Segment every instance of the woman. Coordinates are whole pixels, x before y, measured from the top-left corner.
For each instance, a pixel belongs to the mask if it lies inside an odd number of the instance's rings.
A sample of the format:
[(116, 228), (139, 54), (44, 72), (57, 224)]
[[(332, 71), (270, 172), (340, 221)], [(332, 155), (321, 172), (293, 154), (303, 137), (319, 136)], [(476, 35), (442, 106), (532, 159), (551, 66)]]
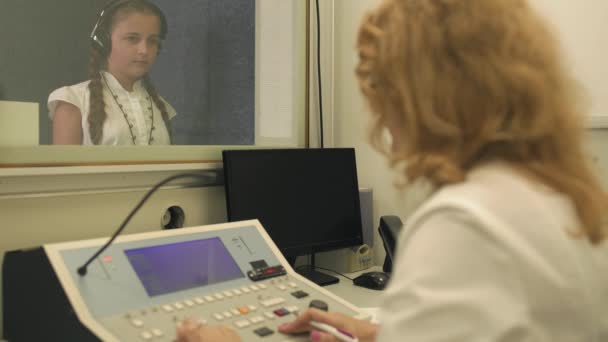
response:
[[(361, 87), (373, 114), (372, 142), (409, 183), (426, 179), (436, 190), (408, 220), (399, 241), (393, 276), (380, 304), (380, 326), (338, 314), (312, 310), (304, 311), (296, 320), (278, 328), (288, 334), (310, 331), (312, 341), (337, 341), (331, 335), (311, 328), (310, 320), (323, 322), (356, 335), (360, 341), (554, 341), (608, 341), (608, 253), (605, 242), (608, 200), (583, 151), (583, 129), (570, 80), (561, 67), (554, 42), (545, 25), (525, 0), (387, 0), (362, 23), (358, 41), (360, 61), (356, 71)], [(238, 340), (227, 328), (200, 326), (188, 320), (177, 329), (179, 341), (213, 341), (209, 336), (223, 336), (223, 341)]]
[(91, 35), (92, 45), (90, 65), (90, 80), (79, 84), (60, 88), (50, 94), (48, 104), (53, 125), (53, 144), (115, 145), (137, 145), (170, 144), (170, 131), (169, 120), (176, 115), (175, 110), (163, 99), (158, 95), (149, 78), (148, 73), (154, 62), (167, 32), (167, 25), (165, 17), (159, 8), (147, 0), (112, 0), (106, 6), (100, 15)]

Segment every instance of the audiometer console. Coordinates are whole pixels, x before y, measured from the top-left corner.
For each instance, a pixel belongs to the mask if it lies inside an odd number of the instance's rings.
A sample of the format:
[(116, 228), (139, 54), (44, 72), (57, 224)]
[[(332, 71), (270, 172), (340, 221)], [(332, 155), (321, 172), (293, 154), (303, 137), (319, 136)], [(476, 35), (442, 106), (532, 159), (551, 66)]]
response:
[[(106, 341), (171, 341), (175, 339), (176, 324), (188, 316), (208, 325), (222, 324), (232, 327), (244, 341), (271, 341), (308, 340), (308, 336), (288, 336), (277, 331), (279, 324), (294, 320), (294, 314), (307, 308), (312, 301), (323, 302), (333, 311), (363, 319), (367, 316), (354, 306), (304, 278), (293, 270), (257, 220), (246, 221), (120, 236), (90, 265), (85, 275), (79, 275), (77, 269), (108, 240), (98, 239), (43, 245), (43, 250), (80, 328), (89, 332), (96, 339)], [(64, 326), (48, 328), (51, 337), (61, 339), (71, 337), (69, 329), (78, 329), (65, 322)], [(26, 295), (15, 304), (36, 310)], [(50, 318), (61, 308), (40, 307)], [(19, 328), (8, 327), (4, 325), (15, 337), (19, 337)], [(36, 329), (36, 324), (29, 324), (20, 329)], [(61, 336), (61, 329), (65, 329), (67, 335)]]

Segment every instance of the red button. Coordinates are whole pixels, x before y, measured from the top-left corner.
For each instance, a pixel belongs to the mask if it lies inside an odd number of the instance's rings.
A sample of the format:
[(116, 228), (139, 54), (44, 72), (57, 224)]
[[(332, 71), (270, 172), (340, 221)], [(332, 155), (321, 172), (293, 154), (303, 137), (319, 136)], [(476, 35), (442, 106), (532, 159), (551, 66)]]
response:
[(280, 309), (274, 310), (273, 313), (278, 316), (281, 317), (286, 315), (289, 314), (289, 311), (284, 308), (282, 308)]

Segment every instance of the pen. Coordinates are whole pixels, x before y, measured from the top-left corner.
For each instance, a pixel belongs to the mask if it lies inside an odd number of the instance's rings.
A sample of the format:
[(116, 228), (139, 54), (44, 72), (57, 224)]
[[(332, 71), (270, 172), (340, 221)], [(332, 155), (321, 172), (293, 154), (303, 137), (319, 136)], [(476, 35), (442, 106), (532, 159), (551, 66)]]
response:
[(341, 341), (346, 342), (358, 342), (358, 338), (351, 334), (343, 330), (334, 327), (327, 324), (314, 321), (309, 322), (309, 324), (317, 329), (321, 330), (332, 335)]

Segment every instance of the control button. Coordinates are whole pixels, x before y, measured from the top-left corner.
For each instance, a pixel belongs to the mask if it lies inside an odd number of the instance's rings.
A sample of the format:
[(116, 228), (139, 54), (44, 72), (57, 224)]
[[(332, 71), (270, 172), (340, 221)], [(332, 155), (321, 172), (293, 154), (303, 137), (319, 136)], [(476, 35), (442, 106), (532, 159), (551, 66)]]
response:
[(241, 314), (241, 312), (235, 308), (231, 309), (230, 311), (233, 315), (237, 316)]
[(251, 291), (249, 288), (245, 287), (241, 287), (241, 291), (247, 294), (248, 293), (252, 292)]
[(184, 309), (184, 305), (179, 302), (174, 303), (173, 305), (176, 309), (180, 310)]
[(294, 292), (290, 294), (298, 299), (303, 298), (308, 296), (308, 293), (305, 292), (301, 290), (297, 291)]
[(215, 293), (214, 296), (217, 300), (221, 300), (225, 297), (223, 295), (219, 293)]
[(153, 336), (150, 332), (146, 331), (144, 331), (140, 333), (140, 337), (145, 340), (149, 340), (153, 338)]
[(275, 332), (267, 327), (263, 327), (255, 330), (254, 329), (254, 333), (261, 337), (264, 337), (270, 335), (274, 333)]
[(294, 282), (289, 282), (288, 285), (293, 288), (296, 288), (298, 285)]
[(281, 284), (277, 285), (277, 288), (284, 291), (288, 288), (284, 285), (282, 284)]
[(239, 307), (237, 308), (240, 313), (244, 315), (248, 313), (249, 313), (249, 308), (247, 307)]
[(155, 337), (159, 337), (163, 336), (163, 332), (159, 329), (152, 329), (152, 333)]
[(248, 319), (252, 322), (250, 323), (256, 324), (260, 323), (266, 320), (261, 316), (255, 316)]
[(234, 322), (234, 325), (239, 328), (244, 328), (249, 326), (250, 324), (251, 323), (247, 320), (239, 320)]
[(284, 309), (288, 310), (291, 314), (292, 313), (299, 311), (299, 308), (296, 306), (289, 306)]
[(195, 297), (194, 300), (197, 304), (204, 304), (205, 302), (202, 298), (198, 297)]
[(231, 318), (232, 316), (232, 314), (230, 312), (226, 311), (225, 311), (221, 314), (226, 318)]
[(167, 312), (172, 312), (174, 311), (172, 307), (169, 305), (162, 305), (163, 310)]
[(224, 316), (223, 315), (219, 313), (215, 313), (214, 315), (213, 313), (214, 318), (219, 321), (223, 320), (224, 318)]
[(233, 297), (233, 293), (230, 291), (223, 291), (223, 295), (227, 297), (228, 298), (229, 298)]
[(264, 312), (264, 316), (267, 316), (265, 317), (272, 320), (276, 318), (276, 317), (273, 313), (269, 312)]
[(262, 289), (267, 289), (267, 285), (266, 285), (262, 283), (258, 284), (258, 287)]
[(250, 311), (256, 311), (257, 309), (257, 307), (253, 305), (249, 305), (246, 307), (248, 307)]
[(191, 300), (184, 300), (184, 304), (185, 302), (186, 306), (191, 307), (195, 305), (195, 303)]
[(132, 319), (131, 322), (133, 326), (138, 328), (143, 326), (144, 324), (144, 322), (138, 319)]
[(276, 297), (274, 298), (273, 298), (265, 300), (261, 300), (260, 303), (262, 305), (265, 307), (269, 307), (281, 304), (282, 303), (286, 300), (280, 297)]
[(273, 311), (276, 316), (281, 317), (285, 316), (286, 315), (290, 314), (290, 313), (287, 309), (283, 308), (281, 308)]
[(204, 298), (207, 302), (211, 302), (215, 301), (215, 298), (211, 296), (207, 295), (208, 296), (204, 296)]
[(233, 292), (235, 294), (238, 296), (242, 295), (243, 294), (241, 290), (237, 289), (234, 289)]
[(250, 285), (250, 289), (254, 291), (259, 291), (260, 289), (258, 286), (254, 285)]
[(321, 300), (315, 299), (316, 300), (312, 300), (309, 304), (309, 308), (315, 308), (324, 311), (328, 311), (328, 304), (325, 302)]

